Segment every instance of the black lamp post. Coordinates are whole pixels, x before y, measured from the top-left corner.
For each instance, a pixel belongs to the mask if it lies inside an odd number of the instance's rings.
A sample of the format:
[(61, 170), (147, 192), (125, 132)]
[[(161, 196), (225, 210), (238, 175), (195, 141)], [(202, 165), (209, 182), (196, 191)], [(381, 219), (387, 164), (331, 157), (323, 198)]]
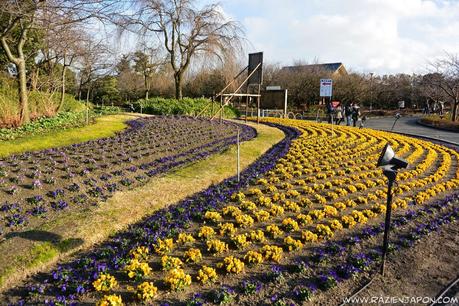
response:
[(391, 128), (391, 130), (392, 132), (398, 120), (402, 117), (400, 113), (396, 113), (394, 122)]
[(385, 261), (386, 259), (388, 249), (391, 217), (392, 192), (392, 188), (397, 176), (398, 170), (399, 169), (408, 167), (408, 162), (401, 158), (397, 157), (392, 149), (389, 144), (386, 144), (378, 160), (377, 166), (383, 168), (383, 173), (388, 179), (387, 199), (384, 235), (383, 248), (382, 261), (380, 273), (384, 276)]

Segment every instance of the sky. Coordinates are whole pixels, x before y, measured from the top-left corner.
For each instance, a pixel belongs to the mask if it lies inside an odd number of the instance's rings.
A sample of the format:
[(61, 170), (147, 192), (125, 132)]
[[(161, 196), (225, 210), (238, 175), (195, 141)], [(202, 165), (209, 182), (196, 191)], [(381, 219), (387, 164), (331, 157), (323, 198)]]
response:
[(266, 62), (290, 65), (299, 60), (306, 62), (342, 62), (348, 70), (364, 73), (386, 74), (401, 73), (427, 73), (430, 63), (439, 57), (445, 56), (445, 52), (459, 54), (459, 0), (286, 0), (222, 0), (220, 4), (225, 15), (243, 24), (249, 44), (247, 52), (263, 51)]

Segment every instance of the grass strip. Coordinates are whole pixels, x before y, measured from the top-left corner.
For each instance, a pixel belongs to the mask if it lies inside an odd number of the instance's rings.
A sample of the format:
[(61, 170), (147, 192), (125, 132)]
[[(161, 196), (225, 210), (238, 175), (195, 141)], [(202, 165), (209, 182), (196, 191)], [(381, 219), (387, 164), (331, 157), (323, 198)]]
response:
[(121, 114), (119, 115), (110, 115), (101, 117), (96, 119), (96, 123), (83, 127), (50, 132), (44, 134), (27, 136), (14, 140), (0, 142), (0, 157), (5, 157), (9, 155), (26, 152), (70, 145), (96, 139), (113, 136), (117, 132), (126, 128), (127, 126), (124, 122), (137, 118), (133, 115)]

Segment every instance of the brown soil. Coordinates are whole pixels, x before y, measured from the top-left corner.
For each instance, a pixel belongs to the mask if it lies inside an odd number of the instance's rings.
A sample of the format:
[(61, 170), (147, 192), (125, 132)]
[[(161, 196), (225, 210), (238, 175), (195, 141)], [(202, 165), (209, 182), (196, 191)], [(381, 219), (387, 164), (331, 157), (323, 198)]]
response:
[[(363, 298), (382, 297), (386, 298), (427, 297), (434, 298), (457, 277), (459, 264), (459, 222), (444, 225), (441, 230), (426, 237), (412, 247), (404, 250), (394, 255), (390, 255), (386, 263), (385, 276), (376, 275), (372, 283), (355, 297)], [(347, 282), (314, 298), (309, 305), (340, 305), (346, 297), (350, 297), (368, 282), (369, 277)], [(457, 286), (448, 293), (457, 296)], [(407, 305), (427, 305), (431, 303), (410, 303)], [(349, 303), (346, 305), (358, 305), (357, 303)], [(375, 303), (372, 305), (379, 305), (383, 303)], [(403, 303), (394, 303), (395, 306)], [(360, 305), (371, 304), (367, 302)]]
[[(386, 268), (384, 278), (379, 277), (364, 291), (358, 296), (363, 297), (381, 296), (390, 297), (435, 297), (453, 280), (458, 276), (459, 260), (459, 223), (455, 222), (444, 227), (437, 233), (431, 235), (422, 240), (412, 248), (402, 251), (395, 258), (390, 258)], [(426, 303), (416, 303), (411, 305), (426, 305)]]

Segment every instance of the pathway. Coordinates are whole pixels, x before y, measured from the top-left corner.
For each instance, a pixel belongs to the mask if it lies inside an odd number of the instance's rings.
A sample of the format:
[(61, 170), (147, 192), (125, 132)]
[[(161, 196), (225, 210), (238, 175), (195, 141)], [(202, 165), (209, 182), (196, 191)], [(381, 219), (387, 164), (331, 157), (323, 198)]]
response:
[[(450, 131), (446, 131), (433, 128), (427, 127), (417, 124), (418, 117), (403, 117), (398, 120), (393, 130), (395, 132), (411, 134), (444, 140), (458, 144), (459, 144), (459, 133)], [(381, 118), (371, 118), (366, 121), (365, 126), (369, 128), (381, 130), (391, 130), (393, 124), (396, 118), (388, 117), (383, 117)]]

